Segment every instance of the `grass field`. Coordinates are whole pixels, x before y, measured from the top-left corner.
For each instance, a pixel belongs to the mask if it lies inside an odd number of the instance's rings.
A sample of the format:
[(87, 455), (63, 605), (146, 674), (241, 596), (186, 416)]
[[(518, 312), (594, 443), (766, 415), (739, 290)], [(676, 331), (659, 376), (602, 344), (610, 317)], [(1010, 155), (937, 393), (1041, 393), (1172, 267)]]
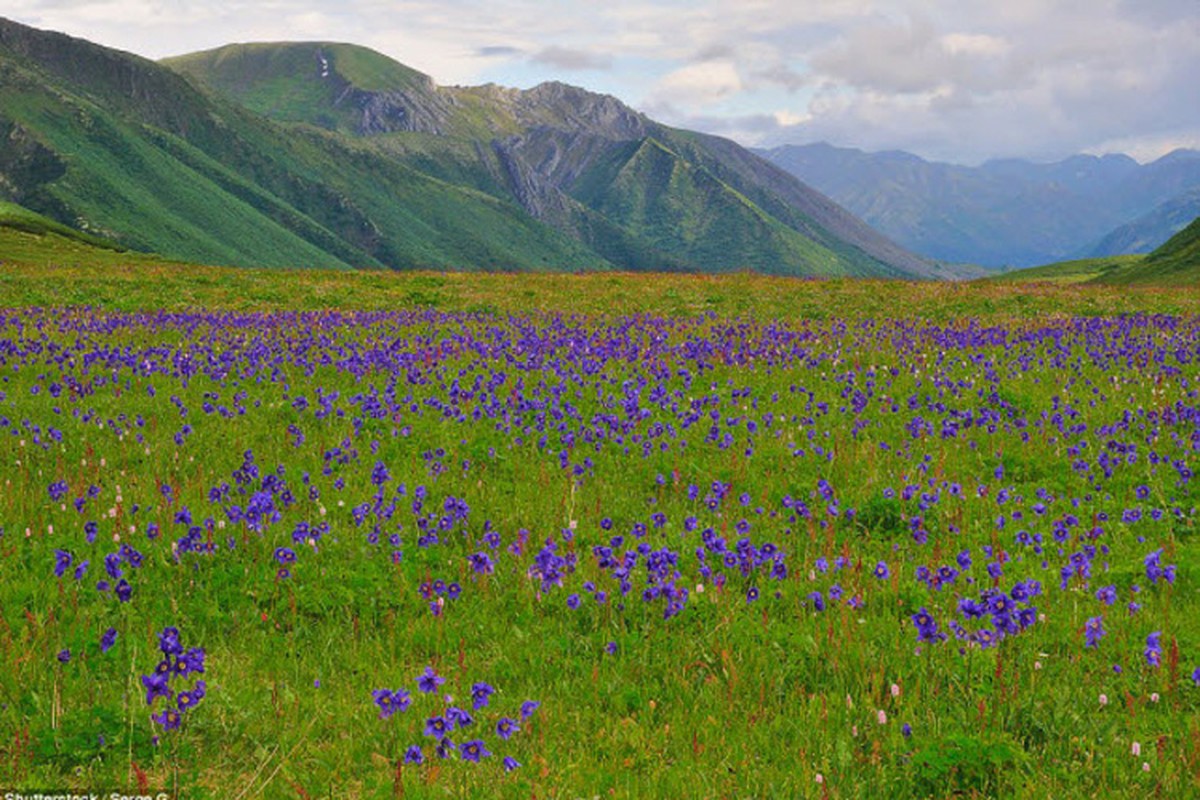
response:
[(6, 487), (0, 499), (0, 787), (173, 791), (184, 797), (1186, 797), (1200, 792), (1200, 620), (1193, 455), (1199, 443), (1197, 293), (1176, 290), (793, 281), (755, 277), (390, 275), (207, 269), (113, 252), (101, 257), (66, 241), (7, 231), (0, 245), (0, 460)]

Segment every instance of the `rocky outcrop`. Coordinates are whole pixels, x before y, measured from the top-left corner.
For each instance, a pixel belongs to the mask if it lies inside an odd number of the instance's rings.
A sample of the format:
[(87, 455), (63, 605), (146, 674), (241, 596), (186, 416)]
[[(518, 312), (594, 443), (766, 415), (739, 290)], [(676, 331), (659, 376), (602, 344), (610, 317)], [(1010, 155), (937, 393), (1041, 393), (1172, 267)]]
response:
[(439, 90), (430, 78), (423, 76), (411, 90), (368, 91), (358, 87), (337, 72), (336, 55), (318, 51), (318, 68), (323, 79), (334, 81), (334, 108), (355, 108), (358, 113), (356, 133), (365, 136), (403, 131), (443, 134), (456, 104), (452, 96)]

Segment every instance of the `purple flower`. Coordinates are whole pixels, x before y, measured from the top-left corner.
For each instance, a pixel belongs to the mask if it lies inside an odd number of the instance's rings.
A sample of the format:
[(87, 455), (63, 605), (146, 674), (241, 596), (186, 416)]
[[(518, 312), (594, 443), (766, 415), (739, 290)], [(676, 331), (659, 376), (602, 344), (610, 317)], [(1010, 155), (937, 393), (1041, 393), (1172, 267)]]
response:
[(472, 685), (472, 694), (473, 708), (477, 710), (487, 706), (491, 696), (495, 691), (493, 687), (483, 681)]
[(404, 758), (404, 763), (408, 764), (419, 765), (424, 762), (424, 756), (421, 747), (418, 745), (412, 745), (406, 750)]
[(159, 646), (164, 655), (177, 655), (183, 653), (183, 648), (179, 638), (180, 634), (178, 629), (174, 627), (166, 627), (160, 634), (160, 641)]
[(445, 678), (437, 675), (431, 666), (427, 666), (422, 674), (418, 676), (417, 681), (418, 688), (421, 692), (428, 693), (433, 693), (437, 691), (439, 686), (445, 682)]
[(917, 613), (912, 615), (911, 619), (914, 625), (917, 629), (919, 641), (928, 642), (940, 641), (944, 636), (938, 632), (938, 627), (936, 622), (926, 609), (923, 606)]
[(115, 643), (118, 634), (116, 629), (109, 627), (100, 638), (100, 644), (101, 652), (107, 652)]
[(516, 759), (511, 756), (506, 756), (503, 760), (503, 767), (506, 772), (511, 772), (520, 767), (521, 765)]
[(163, 726), (164, 730), (173, 730), (180, 727), (182, 717), (179, 711), (173, 707), (169, 707), (157, 715), (152, 715), (151, 719), (155, 722)]
[(60, 663), (65, 664), (69, 662), (71, 658), (71, 653), (69, 649), (62, 649), (57, 655), (57, 659)]
[(445, 718), (441, 716), (435, 716), (427, 719), (424, 730), (424, 735), (440, 739), (453, 728), (452, 724)]
[(205, 655), (205, 651), (201, 648), (191, 648), (187, 652), (182, 654), (177, 658), (175, 666), (178, 674), (182, 675), (186, 675), (193, 672), (198, 673), (205, 673), (205, 667), (204, 663)]
[(890, 577), (890, 570), (885, 561), (879, 561), (873, 571), (873, 575), (878, 579), (886, 579)]
[(481, 552), (477, 552), (469, 557), (471, 566), (474, 572), (481, 574), (490, 574), (494, 572), (494, 564), (491, 558), (487, 553)]
[(456, 707), (449, 707), (445, 713), (446, 718), (452, 726), (461, 729), (473, 724), (474, 721), (470, 714), (464, 710)]
[[(519, 724), (514, 720), (507, 717), (502, 717), (496, 724), (496, 734), (502, 739), (506, 740), (519, 730)], [(1197, 672), (1200, 673), (1200, 667)]]
[(1085, 646), (1089, 648), (1097, 648), (1099, 644), (1099, 640), (1107, 633), (1103, 626), (1103, 619), (1101, 615), (1087, 619), (1084, 630), (1085, 636)]
[(1161, 579), (1165, 580), (1169, 583), (1173, 583), (1175, 578), (1176, 569), (1176, 565), (1169, 565), (1164, 567), (1161, 562), (1162, 547), (1147, 555), (1144, 560), (1146, 576), (1151, 583), (1156, 583)]
[(520, 706), (520, 715), (523, 720), (529, 719), (541, 704), (539, 701), (527, 700)]
[(491, 756), (491, 754), (486, 748), (482, 740), (473, 740), (462, 743), (459, 747), (459, 751), (463, 760), (478, 763), (482, 758)]
[(1156, 667), (1160, 667), (1162, 662), (1161, 631), (1154, 631), (1147, 638), (1147, 644), (1144, 653), (1148, 663), (1152, 666)]
[(407, 693), (402, 689), (394, 691), (386, 689), (377, 689), (372, 691), (373, 702), (379, 707), (379, 719), (387, 719), (398, 711), (404, 712), (411, 701)]
[(435, 751), (437, 756), (441, 759), (449, 759), (455, 749), (454, 743), (448, 737), (441, 739)]
[(54, 573), (56, 577), (61, 577), (72, 564), (74, 559), (73, 553), (58, 548), (55, 552), (55, 562)]
[(146, 691), (146, 701), (147, 705), (152, 705), (155, 698), (161, 696), (169, 699), (172, 697), (172, 693), (168, 686), (169, 672), (156, 672), (149, 675), (142, 675), (141, 679)]

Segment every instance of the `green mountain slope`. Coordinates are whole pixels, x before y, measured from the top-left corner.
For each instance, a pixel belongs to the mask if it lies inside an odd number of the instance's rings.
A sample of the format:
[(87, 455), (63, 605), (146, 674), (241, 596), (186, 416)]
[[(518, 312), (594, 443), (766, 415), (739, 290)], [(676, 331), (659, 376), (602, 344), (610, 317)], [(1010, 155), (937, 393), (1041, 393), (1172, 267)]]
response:
[(799, 181), (728, 141), (665, 128), (610, 98), (553, 82), (524, 92), (500, 87), (438, 87), (426, 76), (364, 47), (323, 43), (234, 45), (167, 61), (167, 66), (82, 41), (0, 19), (0, 141), (0, 197), (124, 247), (189, 261), (239, 265), (458, 270), (559, 270), (754, 271), (790, 275), (936, 276), (933, 266), (896, 246)]
[(73, 39), (0, 20), (0, 134), (15, 145), (0, 153), (0, 195), (78, 229), (97, 232), (124, 246), (192, 261), (262, 266), (470, 269), (607, 269), (611, 265), (578, 242), (530, 218), (516, 204), (443, 181), (315, 131), (285, 131), (261, 117), (202, 92), (175, 73), (152, 62)]
[(495, 87), (438, 87), (427, 77), (362, 47), (329, 43), (233, 45), (164, 61), (213, 91), (281, 122), (324, 128), (421, 172), (519, 204), (527, 213), (575, 239), (624, 269), (719, 271), (746, 269), (779, 274), (935, 277), (935, 266), (901, 249), (788, 174), (726, 140), (666, 128), (611, 98), (552, 81), (524, 91)]
[(1156, 284), (1194, 287), (1200, 284), (1200, 217), (1196, 217), (1192, 222), (1151, 253), (1144, 255), (1109, 256), (1058, 263), (1011, 272), (994, 279), (1003, 281), (1018, 282), (1046, 281), (1053, 282), (1088, 282), (1121, 285)]
[(1146, 256), (1144, 261), (1135, 268), (1118, 275), (1115, 283), (1154, 283), (1194, 286), (1200, 285), (1200, 216), (1153, 252)]

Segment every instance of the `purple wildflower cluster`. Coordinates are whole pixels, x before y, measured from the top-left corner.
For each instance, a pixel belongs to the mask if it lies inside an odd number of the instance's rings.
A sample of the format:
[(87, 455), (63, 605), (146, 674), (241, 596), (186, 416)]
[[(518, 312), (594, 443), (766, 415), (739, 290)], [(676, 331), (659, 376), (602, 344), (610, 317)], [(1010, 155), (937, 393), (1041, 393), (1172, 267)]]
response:
[[(489, 707), (496, 690), (487, 682), (474, 682), (470, 688), (471, 711), (453, 705), (454, 699), (440, 694), (445, 678), (429, 666), (415, 679), (419, 695), (415, 698), (405, 689), (377, 689), (371, 692), (380, 719), (388, 719), (397, 713), (408, 712), (414, 701), (421, 702), (424, 718), (420, 725), (421, 735), (433, 742), (412, 744), (404, 751), (403, 764), (422, 765), (426, 760), (426, 746), (439, 759), (449, 759), (457, 755), (460, 760), (477, 763), (493, 755), (484, 738), (490, 730), (503, 743), (508, 743), (521, 729), (521, 723), (530, 719), (541, 703), (527, 699), (518, 710), (519, 719), (502, 715), (485, 725), (476, 715)], [(506, 755), (501, 762), (505, 771), (511, 771), (521, 766), (513, 756)], [(462, 739), (457, 744), (452, 737)]]
[[(89, 464), (54, 466), (30, 488), (58, 530), (28, 536), (41, 575), (51, 563), (57, 591), (77, 594), (90, 574), (103, 601), (135, 602), (136, 570), (198, 574), (226, 566), (282, 595), (324, 591), (339, 557), (361, 586), (384, 575), (400, 609), (419, 594), (418, 613), (465, 609), (513, 587), (538, 601), (538, 614), (568, 614), (614, 659), (632, 652), (611, 631), (704, 620), (710, 603), (727, 613), (837, 628), (834, 616), (883, 619), (924, 654), (953, 639), (962, 652), (1001, 648), (1026, 632), (1068, 631), (1078, 656), (1174, 667), (1170, 617), (1147, 614), (1177, 592), (1187, 541), (1174, 533), (1195, 523), (1192, 461), (1200, 448), (1200, 404), (1191, 371), (1200, 354), (1200, 326), (1166, 316), (1052, 320), (1009, 326), (844, 321), (783, 323), (642, 317), (597, 320), (422, 313), (46, 315), (31, 311), (0, 316), (0, 330), (44, 329), (41, 340), (11, 335), (0, 359), (59, 387), (26, 403), (70, 397), (45, 412), (57, 421), (0, 418), (0, 432), (29, 438), (44, 459), (53, 442), (88, 450)], [(428, 742), (411, 745), (411, 762), (432, 754), (479, 762), (523, 729), (523, 715), (494, 716), (492, 687), (475, 683), (461, 707), (441, 697), (442, 678), (429, 667), (409, 689), (377, 688), (371, 696), (380, 717), (415, 716)], [(149, 704), (168, 699), (156, 722), (171, 729), (204, 694), (204, 681), (182, 689), (179, 678), (203, 671), (203, 650), (185, 651), (165, 629), (159, 668), (143, 679)], [(160, 465), (161, 474), (126, 482), (90, 455), (108, 443), (123, 455)], [(229, 452), (196, 452), (199, 438), (227, 432), (241, 424), (258, 438)], [(96, 397), (142, 392), (147, 414), (111, 412)], [(554, 509), (511, 505), (491, 480), (498, 475), (520, 486), (521, 501)], [(149, 344), (127, 335), (142, 330), (165, 334)], [(104, 651), (117, 640), (112, 628), (100, 640)]]
[(206, 695), (206, 680), (196, 679), (191, 687), (184, 689), (172, 688), (172, 681), (177, 684), (191, 676), (205, 673), (205, 651), (198, 647), (184, 649), (178, 628), (166, 627), (159, 633), (159, 647), (162, 657), (152, 672), (141, 676), (147, 705), (153, 707), (156, 699), (162, 696), (167, 702), (161, 713), (151, 716), (152, 720), (162, 726), (165, 731), (179, 728), (186, 713), (200, 703)]

